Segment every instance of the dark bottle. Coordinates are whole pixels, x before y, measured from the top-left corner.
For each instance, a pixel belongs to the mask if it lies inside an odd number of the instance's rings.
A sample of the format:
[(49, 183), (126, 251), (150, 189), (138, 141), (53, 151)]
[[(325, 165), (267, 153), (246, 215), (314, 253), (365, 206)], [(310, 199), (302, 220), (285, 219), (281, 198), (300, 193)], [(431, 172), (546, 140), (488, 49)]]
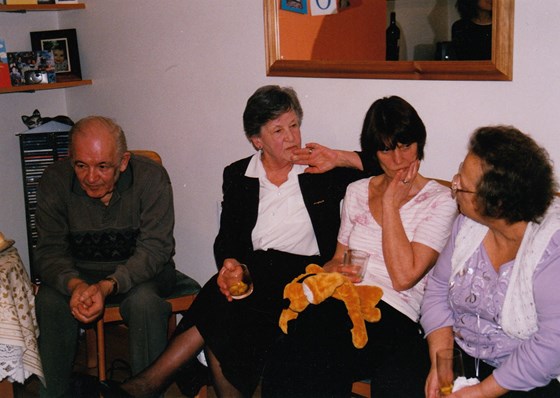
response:
[(390, 23), (386, 31), (386, 60), (399, 60), (399, 48), (400, 30), (396, 24), (396, 16), (395, 12), (391, 12), (390, 17)]

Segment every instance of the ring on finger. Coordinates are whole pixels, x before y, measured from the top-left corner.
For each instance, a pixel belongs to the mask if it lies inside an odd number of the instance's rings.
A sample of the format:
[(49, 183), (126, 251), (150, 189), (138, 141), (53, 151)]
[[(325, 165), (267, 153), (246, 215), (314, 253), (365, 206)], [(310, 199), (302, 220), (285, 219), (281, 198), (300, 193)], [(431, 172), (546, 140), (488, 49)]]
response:
[(403, 178), (402, 183), (406, 185), (407, 183), (408, 185), (409, 181), (405, 179), (404, 180)]
[(313, 148), (308, 148), (308, 153), (311, 154), (312, 154), (313, 150)]

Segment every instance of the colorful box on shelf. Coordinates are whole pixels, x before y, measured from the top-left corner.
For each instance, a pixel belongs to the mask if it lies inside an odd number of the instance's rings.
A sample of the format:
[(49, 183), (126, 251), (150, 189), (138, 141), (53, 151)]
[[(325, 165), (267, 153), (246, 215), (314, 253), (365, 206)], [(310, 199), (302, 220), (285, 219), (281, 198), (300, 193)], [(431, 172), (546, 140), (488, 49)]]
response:
[(0, 39), (0, 88), (12, 87), (11, 86), (9, 71), (9, 67), (5, 42), (3, 39)]
[(11, 84), (9, 72), (9, 67), (7, 63), (0, 63), (0, 88), (4, 88), (11, 87)]

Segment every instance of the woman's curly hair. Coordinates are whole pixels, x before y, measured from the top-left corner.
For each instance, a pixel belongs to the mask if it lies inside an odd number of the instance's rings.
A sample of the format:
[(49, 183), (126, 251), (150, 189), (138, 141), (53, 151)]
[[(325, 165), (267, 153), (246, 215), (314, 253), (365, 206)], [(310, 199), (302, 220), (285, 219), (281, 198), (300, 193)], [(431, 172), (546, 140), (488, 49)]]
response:
[(476, 188), (478, 204), (484, 216), (503, 219), (510, 223), (522, 221), (531, 222), (539, 222), (553, 200), (557, 186), (554, 177), (553, 167), (548, 152), (537, 144), (531, 137), (511, 126), (490, 126), (477, 129), (471, 137), (469, 144), (469, 152), (482, 159), (483, 175)]

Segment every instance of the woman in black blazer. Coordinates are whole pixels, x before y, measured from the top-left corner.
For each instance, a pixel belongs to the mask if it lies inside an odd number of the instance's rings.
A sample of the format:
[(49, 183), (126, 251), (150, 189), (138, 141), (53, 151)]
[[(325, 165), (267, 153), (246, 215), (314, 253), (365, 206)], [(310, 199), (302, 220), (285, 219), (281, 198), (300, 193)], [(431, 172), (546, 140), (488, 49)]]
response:
[[(360, 159), (361, 155), (352, 152), (332, 151), (313, 143), (302, 151), (300, 128), (303, 112), (294, 89), (275, 86), (265, 86), (260, 88), (249, 98), (243, 117), (246, 136), (258, 152), (252, 156), (238, 161), (226, 167), (223, 176), (223, 197), (220, 230), (214, 244), (214, 253), (219, 272), (206, 283), (180, 325), (181, 333), (177, 334), (161, 357), (148, 369), (121, 387), (134, 396), (160, 391), (169, 383), (177, 370), (204, 348), (211, 372), (215, 390), (218, 396), (251, 396), (258, 384), (272, 347), (282, 336), (277, 320), (283, 307), (283, 290), (285, 285), (304, 271), (306, 265), (316, 263), (321, 265), (333, 256), (340, 222), (340, 204), (348, 184), (367, 175), (380, 174), (379, 166), (370, 159)], [(255, 291), (243, 300), (233, 300), (224, 280), (227, 274), (238, 270), (241, 264), (246, 264), (251, 274)], [(315, 148), (328, 154), (334, 165), (352, 165), (356, 168), (341, 167), (319, 174), (306, 173), (306, 167), (294, 164), (294, 154), (311, 154)], [(369, 172), (359, 171), (365, 166)]]

